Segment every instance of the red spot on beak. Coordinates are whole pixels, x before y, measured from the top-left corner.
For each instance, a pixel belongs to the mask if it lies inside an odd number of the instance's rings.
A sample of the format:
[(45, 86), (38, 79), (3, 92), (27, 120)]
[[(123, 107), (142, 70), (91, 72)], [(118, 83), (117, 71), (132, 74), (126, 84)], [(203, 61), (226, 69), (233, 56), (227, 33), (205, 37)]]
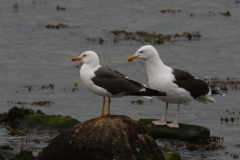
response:
[(82, 59), (78, 57), (75, 57), (70, 60), (72, 61), (80, 61)]
[(131, 59), (127, 60), (130, 62), (133, 60)]

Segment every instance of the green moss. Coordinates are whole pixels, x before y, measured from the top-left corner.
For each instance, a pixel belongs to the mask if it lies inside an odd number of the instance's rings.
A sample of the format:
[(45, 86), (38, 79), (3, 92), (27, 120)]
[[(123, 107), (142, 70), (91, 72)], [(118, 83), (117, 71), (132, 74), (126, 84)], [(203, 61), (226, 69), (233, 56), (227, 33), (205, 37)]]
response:
[(35, 114), (31, 114), (25, 117), (25, 119), (28, 119), (33, 121), (37, 121), (39, 123), (54, 124), (58, 124), (73, 123), (81, 123), (78, 120), (71, 118), (61, 116), (53, 115), (49, 115)]
[(181, 160), (181, 157), (179, 153), (175, 152), (171, 152), (169, 153), (163, 153), (165, 160)]
[(20, 128), (32, 129), (43, 130), (56, 130), (60, 132), (61, 132), (81, 122), (73, 118), (61, 116), (53, 115), (34, 114), (29, 114), (22, 120), (21, 121), (19, 127), (20, 125)]
[(179, 128), (170, 128), (167, 126), (166, 125), (160, 126), (152, 124), (152, 121), (156, 120), (154, 119), (140, 119), (138, 122), (147, 130), (148, 130), (155, 139), (159, 138), (178, 139), (189, 141), (208, 141), (210, 137), (210, 130), (204, 127), (193, 125), (183, 124), (179, 123)]

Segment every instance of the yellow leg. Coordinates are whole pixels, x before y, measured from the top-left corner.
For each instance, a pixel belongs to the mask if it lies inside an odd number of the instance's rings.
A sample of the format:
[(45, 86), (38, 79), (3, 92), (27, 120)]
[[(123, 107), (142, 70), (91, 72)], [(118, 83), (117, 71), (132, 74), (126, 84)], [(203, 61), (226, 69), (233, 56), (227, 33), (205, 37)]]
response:
[(109, 97), (108, 104), (108, 110), (107, 114), (104, 114), (104, 116), (106, 116), (110, 115), (110, 106), (111, 100), (109, 96), (108, 99)]
[(103, 97), (103, 103), (101, 115), (98, 116), (91, 119), (101, 118), (100, 117), (104, 116), (104, 112), (105, 102), (105, 97)]

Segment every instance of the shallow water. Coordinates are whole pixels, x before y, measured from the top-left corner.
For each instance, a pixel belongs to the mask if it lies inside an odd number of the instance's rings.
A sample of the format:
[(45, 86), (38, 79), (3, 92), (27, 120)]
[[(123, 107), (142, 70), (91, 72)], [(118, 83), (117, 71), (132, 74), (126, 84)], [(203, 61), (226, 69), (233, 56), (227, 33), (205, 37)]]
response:
[[(68, 115), (81, 121), (87, 120), (100, 114), (102, 102), (102, 98), (87, 91), (80, 80), (79, 75), (79, 68), (74, 68), (79, 62), (70, 62), (71, 58), (79, 55), (86, 50), (92, 50), (98, 53), (102, 65), (106, 65), (119, 71), (137, 81), (148, 84), (144, 61), (136, 60), (131, 63), (126, 62), (127, 57), (135, 53), (137, 49), (143, 45), (142, 43), (126, 41), (121, 41), (115, 44), (113, 42), (113, 36), (107, 33), (112, 30), (125, 30), (130, 32), (143, 31), (174, 35), (175, 33), (192, 32), (199, 31), (202, 36), (199, 40), (188, 40), (184, 38), (178, 39), (173, 43), (168, 41), (163, 45), (155, 45), (164, 63), (172, 67), (185, 70), (200, 78), (207, 76), (211, 78), (217, 77), (224, 80), (229, 77), (240, 79), (239, 71), (240, 67), (239, 45), (240, 37), (240, 17), (238, 16), (240, 4), (233, 1), (186, 1), (151, 1), (151, 3), (143, 1), (96, 1), (76, 1), (66, 2), (62, 0), (46, 1), (42, 0), (38, 1), (22, 0), (21, 2), (14, 0), (2, 0), (0, 7), (0, 68), (1, 81), (0, 86), (1, 90), (0, 113), (8, 111), (14, 104), (6, 101), (22, 102), (47, 101), (55, 102), (49, 106), (43, 107), (28, 105), (23, 106), (36, 110), (40, 109), (47, 114), (55, 114)], [(225, 97), (215, 96), (217, 103), (209, 105), (205, 105), (195, 102), (191, 103), (190, 107), (181, 107), (179, 115), (179, 122), (199, 125), (209, 128), (212, 135), (224, 137), (224, 145), (226, 149), (217, 151), (220, 155), (210, 156), (209, 152), (191, 152), (183, 149), (178, 151), (184, 159), (231, 159), (231, 155), (225, 155), (225, 151), (234, 154), (240, 154), (240, 149), (230, 145), (240, 144), (240, 120), (221, 124), (220, 117), (238, 117), (240, 109), (239, 91), (234, 91), (230, 89)], [(155, 98), (149, 100), (137, 97), (112, 98), (111, 113), (126, 115), (136, 120), (143, 118), (161, 118), (164, 111), (165, 104)], [(9, 135), (7, 131), (1, 128), (0, 143), (14, 143), (5, 136), (17, 139)], [(44, 25), (65, 23), (71, 28), (49, 29)], [(171, 105), (168, 114), (168, 120), (174, 120), (176, 112), (176, 105)], [(96, 42), (87, 42), (87, 38), (102, 38), (108, 42), (101, 45)], [(160, 13), (160, 9), (168, 9), (181, 10), (181, 13)], [(130, 101), (139, 99), (144, 100), (143, 105), (132, 105)], [(55, 89), (40, 89), (42, 85), (55, 84)], [(56, 5), (66, 7), (65, 11), (56, 11)], [(228, 11), (232, 13), (231, 18), (219, 14)], [(79, 90), (72, 91), (76, 82)], [(30, 92), (25, 86), (33, 85)], [(230, 114), (225, 110), (234, 111), (235, 115)], [(18, 2), (18, 10), (12, 7)], [(192, 12), (195, 16), (191, 17)]]

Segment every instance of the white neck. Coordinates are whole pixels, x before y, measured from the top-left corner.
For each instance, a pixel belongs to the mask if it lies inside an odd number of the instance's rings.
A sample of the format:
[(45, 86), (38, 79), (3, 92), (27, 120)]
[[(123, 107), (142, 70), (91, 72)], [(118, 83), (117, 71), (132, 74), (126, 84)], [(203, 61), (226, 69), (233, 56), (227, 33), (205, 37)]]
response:
[(148, 78), (149, 84), (151, 88), (155, 89), (162, 85), (161, 82), (155, 83), (157, 79), (158, 80), (162, 80), (166, 79), (164, 77), (173, 71), (172, 70), (172, 69), (164, 64), (161, 60), (158, 54), (156, 55), (158, 56), (154, 56), (147, 60), (146, 61), (146, 66)]
[(93, 60), (89, 62), (85, 62), (82, 66), (80, 70), (80, 74), (82, 81), (83, 79), (83, 77), (86, 76), (86, 77), (90, 76), (90, 77), (92, 76), (92, 72), (90, 71), (97, 70), (95, 69), (99, 67), (99, 59), (98, 57), (93, 59), (91, 59)]
[(158, 73), (166, 71), (167, 67), (168, 69), (169, 67), (165, 65), (164, 64), (161, 60), (158, 54), (156, 54), (150, 58), (147, 61), (146, 59), (146, 64), (147, 72), (148, 76), (152, 76), (151, 77), (157, 74)]
[(99, 66), (99, 58), (97, 56), (94, 58), (90, 60), (92, 61), (88, 62), (88, 61), (84, 63), (82, 67), (84, 66), (85, 67), (89, 69), (93, 69)]

